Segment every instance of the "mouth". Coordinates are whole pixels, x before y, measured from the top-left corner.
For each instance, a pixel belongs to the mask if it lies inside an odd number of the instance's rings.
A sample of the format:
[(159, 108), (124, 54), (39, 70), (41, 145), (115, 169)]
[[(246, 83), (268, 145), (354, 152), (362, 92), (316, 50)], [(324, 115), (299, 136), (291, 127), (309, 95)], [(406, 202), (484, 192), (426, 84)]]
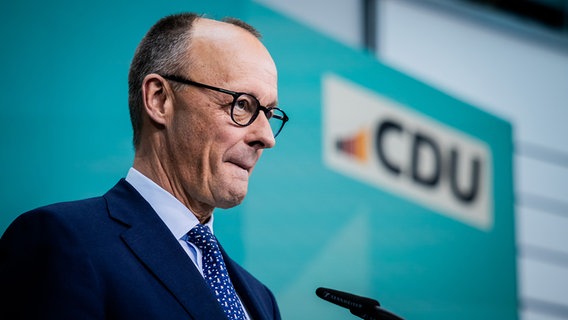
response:
[(251, 153), (243, 151), (237, 152), (232, 152), (225, 155), (224, 161), (227, 163), (240, 169), (238, 175), (246, 173), (248, 179), (256, 163), (259, 158), (260, 154), (256, 153)]
[(228, 162), (241, 169), (245, 171), (250, 174), (251, 171), (254, 165), (255, 164), (249, 164), (245, 162), (237, 161), (228, 161)]

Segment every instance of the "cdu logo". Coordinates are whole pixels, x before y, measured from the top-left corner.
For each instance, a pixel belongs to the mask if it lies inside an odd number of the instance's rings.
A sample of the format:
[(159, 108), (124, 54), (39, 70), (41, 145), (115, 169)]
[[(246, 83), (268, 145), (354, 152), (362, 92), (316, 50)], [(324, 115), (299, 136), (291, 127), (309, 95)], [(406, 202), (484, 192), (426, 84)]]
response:
[(355, 136), (351, 136), (344, 138), (338, 138), (336, 142), (336, 146), (338, 150), (358, 161), (364, 163), (368, 162), (368, 145), (369, 135), (367, 129), (362, 129), (357, 132)]
[(325, 75), (323, 81), (323, 126), (324, 160), (327, 166), (336, 171), (376, 187), (399, 195), (432, 210), (482, 230), (489, 230), (493, 224), (493, 212), (492, 189), (493, 185), (491, 152), (486, 143), (418, 112), (395, 102), (377, 93), (334, 75)]

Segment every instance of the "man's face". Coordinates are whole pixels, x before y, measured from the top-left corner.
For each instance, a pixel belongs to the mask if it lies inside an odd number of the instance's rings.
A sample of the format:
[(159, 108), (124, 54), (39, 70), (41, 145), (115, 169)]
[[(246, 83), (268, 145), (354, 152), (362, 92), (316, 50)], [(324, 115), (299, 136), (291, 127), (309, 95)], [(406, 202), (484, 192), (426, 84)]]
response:
[[(169, 157), (170, 175), (169, 179), (175, 185), (176, 193), (184, 194), (193, 210), (206, 206), (226, 208), (233, 207), (242, 201), (247, 192), (249, 177), (263, 150), (274, 146), (275, 142), (268, 120), (262, 112), (252, 124), (246, 127), (241, 127), (234, 123), (230, 117), (231, 95), (193, 86), (183, 86), (175, 92), (173, 103), (174, 110), (170, 125), (166, 129), (166, 147)], [(267, 51), (254, 36), (239, 28), (231, 25), (222, 25), (218, 22), (202, 19), (194, 26), (190, 56), (193, 67), (181, 76), (206, 84), (234, 91), (253, 94), (263, 106), (275, 106), (277, 99), (277, 77), (275, 65)]]

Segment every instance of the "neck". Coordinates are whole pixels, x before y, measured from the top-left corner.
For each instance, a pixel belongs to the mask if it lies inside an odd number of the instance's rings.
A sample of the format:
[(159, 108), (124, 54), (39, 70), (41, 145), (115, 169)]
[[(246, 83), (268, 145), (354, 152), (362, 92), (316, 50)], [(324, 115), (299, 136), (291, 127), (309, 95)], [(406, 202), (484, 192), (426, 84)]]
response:
[(175, 173), (168, 170), (169, 166), (161, 160), (168, 157), (160, 157), (158, 153), (153, 149), (148, 150), (140, 146), (136, 151), (133, 166), (137, 170), (162, 188), (171, 194), (182, 203), (194, 214), (201, 224), (205, 224), (211, 218), (214, 207), (205, 203), (195, 200), (186, 190), (178, 177)]

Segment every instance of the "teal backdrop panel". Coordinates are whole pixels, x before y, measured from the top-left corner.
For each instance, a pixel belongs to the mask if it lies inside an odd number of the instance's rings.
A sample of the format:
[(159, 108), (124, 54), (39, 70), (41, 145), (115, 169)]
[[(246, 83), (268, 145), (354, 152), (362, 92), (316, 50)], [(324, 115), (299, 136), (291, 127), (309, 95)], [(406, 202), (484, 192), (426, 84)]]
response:
[[(371, 55), (342, 45), (305, 26), (260, 6), (250, 6), (249, 21), (263, 31), (265, 42), (279, 66), (279, 102), (292, 119), (278, 139), (276, 149), (267, 151), (253, 174), (249, 196), (241, 208), (246, 266), (275, 289), (285, 319), (345, 319), (353, 317), (349, 312), (316, 297), (314, 291), (319, 286), (333, 288), (377, 299), (387, 308), (409, 319), (517, 319), (516, 253), (515, 248), (512, 167), (512, 129), (510, 124), (382, 64)], [(362, 106), (356, 101), (343, 100), (343, 95), (326, 92), (330, 79), (340, 79), (370, 97), (369, 102), (384, 100), (393, 107), (387, 110), (393, 117), (403, 110), (418, 128), (413, 132), (427, 132), (426, 137), (436, 137), (449, 156), (454, 149), (481, 159), (480, 170), (487, 174), (480, 181), (479, 190), (485, 192), (484, 214), (470, 216), (466, 209), (461, 215), (437, 202), (431, 203), (420, 194), (414, 195), (404, 188), (381, 187), (370, 178), (352, 175), (329, 165), (326, 160), (327, 106), (341, 100), (339, 107), (347, 110), (344, 122), (357, 118), (349, 113), (372, 117), (372, 106)], [(452, 162), (443, 162), (441, 170), (448, 172)], [(366, 143), (372, 160), (375, 145)], [(442, 174), (440, 180), (447, 181), (449, 177)], [(463, 157), (459, 163), (466, 167)]]
[[(125, 174), (132, 162), (131, 132), (127, 106), (127, 76), (129, 64), (137, 44), (149, 27), (162, 16), (182, 11), (197, 11), (219, 18), (228, 15), (243, 18), (259, 29), (279, 68), (280, 105), (291, 118), (274, 148), (265, 152), (252, 177), (248, 195), (243, 205), (229, 210), (217, 210), (215, 231), (230, 254), (267, 284), (276, 294), (284, 319), (354, 319), (347, 311), (315, 297), (314, 291), (320, 285), (378, 299), (387, 308), (409, 319), (517, 319), (516, 279), (513, 213), (511, 128), (509, 124), (383, 65), (370, 55), (346, 47), (302, 25), (250, 1), (101, 1), (86, 4), (65, 0), (47, 2), (26, 0), (0, 3), (0, 34), (2, 45), (3, 76), (0, 80), (0, 137), (2, 177), (0, 181), (0, 233), (20, 213), (44, 204), (101, 195)], [(492, 218), (478, 225), (438, 212), (437, 207), (426, 205), (402, 189), (390, 188), (329, 165), (325, 156), (327, 100), (337, 88), (347, 88), (355, 95), (370, 96), (369, 111), (374, 112), (375, 93), (406, 110), (416, 111), (419, 119), (430, 119), (448, 133), (449, 128), (483, 143), (491, 155), (492, 178), (490, 182)], [(360, 105), (345, 103), (345, 109), (353, 109), (353, 114), (361, 114)]]

